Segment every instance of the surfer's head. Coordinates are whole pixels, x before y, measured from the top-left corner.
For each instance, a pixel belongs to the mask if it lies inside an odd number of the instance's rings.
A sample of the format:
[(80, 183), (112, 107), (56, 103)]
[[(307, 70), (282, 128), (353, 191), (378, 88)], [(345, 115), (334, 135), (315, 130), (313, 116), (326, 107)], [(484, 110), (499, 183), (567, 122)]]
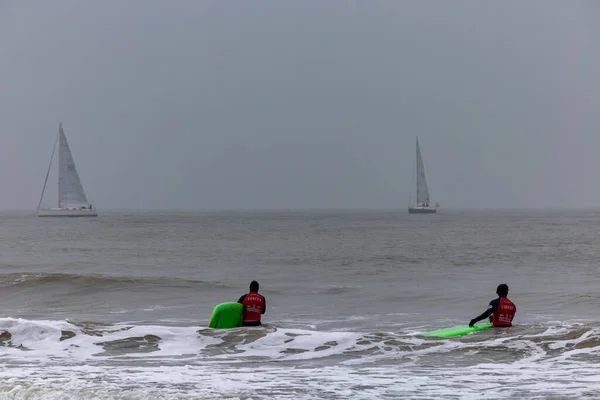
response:
[(499, 285), (498, 286), (496, 292), (498, 295), (502, 297), (506, 297), (508, 294), (509, 288), (507, 284), (501, 284)]
[(259, 288), (259, 283), (256, 281), (252, 281), (249, 286), (250, 292), (258, 292)]

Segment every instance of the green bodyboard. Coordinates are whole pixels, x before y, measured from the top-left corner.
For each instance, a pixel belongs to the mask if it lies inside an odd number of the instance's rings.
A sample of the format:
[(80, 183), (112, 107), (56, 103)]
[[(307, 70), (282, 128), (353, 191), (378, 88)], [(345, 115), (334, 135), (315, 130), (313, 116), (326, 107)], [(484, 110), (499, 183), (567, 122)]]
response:
[(208, 326), (211, 328), (220, 329), (226, 329), (238, 327), (242, 325), (243, 307), (242, 303), (232, 302), (227, 302), (216, 305), (214, 309)]
[(487, 322), (482, 324), (470, 327), (467, 325), (463, 325), (445, 328), (440, 329), (419, 334), (420, 336), (437, 337), (448, 337), (464, 335), (473, 332), (481, 330), (491, 328), (493, 323)]

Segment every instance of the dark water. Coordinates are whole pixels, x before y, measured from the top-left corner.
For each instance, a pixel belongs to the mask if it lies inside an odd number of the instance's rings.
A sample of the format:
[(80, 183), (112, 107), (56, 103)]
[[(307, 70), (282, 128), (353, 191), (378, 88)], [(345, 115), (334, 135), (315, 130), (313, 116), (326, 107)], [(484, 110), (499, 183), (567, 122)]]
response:
[[(597, 308), (600, 297), (598, 272), (600, 211), (443, 211), (435, 215), (409, 215), (404, 211), (160, 213), (106, 213), (95, 219), (38, 218), (25, 212), (0, 214), (0, 297), (3, 307), (0, 331), (0, 356), (3, 360), (0, 398), (52, 399), (315, 398), (599, 398), (600, 324)], [(518, 307), (515, 327), (501, 332), (487, 331), (452, 339), (422, 338), (418, 332), (465, 323), (485, 310), (499, 283), (509, 283), (510, 297)], [(238, 299), (253, 278), (259, 281), (268, 303), (265, 328), (216, 331), (205, 328), (214, 304)]]

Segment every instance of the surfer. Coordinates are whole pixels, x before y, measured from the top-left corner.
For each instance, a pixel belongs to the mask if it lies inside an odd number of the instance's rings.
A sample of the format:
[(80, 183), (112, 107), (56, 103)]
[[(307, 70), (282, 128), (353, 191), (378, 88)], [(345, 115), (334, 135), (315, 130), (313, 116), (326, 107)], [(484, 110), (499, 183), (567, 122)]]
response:
[(477, 322), (489, 317), (494, 327), (508, 327), (512, 326), (512, 321), (516, 312), (516, 305), (510, 300), (507, 297), (509, 289), (507, 284), (500, 284), (497, 288), (496, 293), (499, 297), (491, 301), (490, 302), (487, 310), (479, 316), (470, 321), (469, 326), (471, 327)]
[(261, 315), (266, 313), (266, 301), (265, 297), (258, 293), (259, 287), (259, 283), (256, 281), (252, 281), (249, 286), (250, 292), (240, 297), (239, 301), (237, 302), (243, 304), (244, 308), (243, 313), (243, 319), (242, 326), (261, 326)]

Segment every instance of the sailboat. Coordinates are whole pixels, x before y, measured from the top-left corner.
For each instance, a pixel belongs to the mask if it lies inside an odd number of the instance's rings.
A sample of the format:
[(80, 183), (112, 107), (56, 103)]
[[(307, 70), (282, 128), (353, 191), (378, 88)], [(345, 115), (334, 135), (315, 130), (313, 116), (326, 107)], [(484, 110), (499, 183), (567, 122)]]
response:
[(416, 167), (417, 199), (416, 206), (409, 205), (409, 214), (431, 214), (436, 213), (439, 206), (436, 202), (435, 208), (430, 206), (430, 201), (428, 188), (425, 176), (424, 166), (419, 144), (418, 137), (416, 140)]
[[(96, 217), (97, 213), (93, 205), (89, 203), (83, 189), (74, 161), (73, 157), (63, 130), (62, 123), (59, 123), (59, 129), (48, 168), (37, 210), (38, 217)], [(51, 168), (57, 144), (59, 148), (58, 163), (58, 207), (49, 209), (40, 209)]]

